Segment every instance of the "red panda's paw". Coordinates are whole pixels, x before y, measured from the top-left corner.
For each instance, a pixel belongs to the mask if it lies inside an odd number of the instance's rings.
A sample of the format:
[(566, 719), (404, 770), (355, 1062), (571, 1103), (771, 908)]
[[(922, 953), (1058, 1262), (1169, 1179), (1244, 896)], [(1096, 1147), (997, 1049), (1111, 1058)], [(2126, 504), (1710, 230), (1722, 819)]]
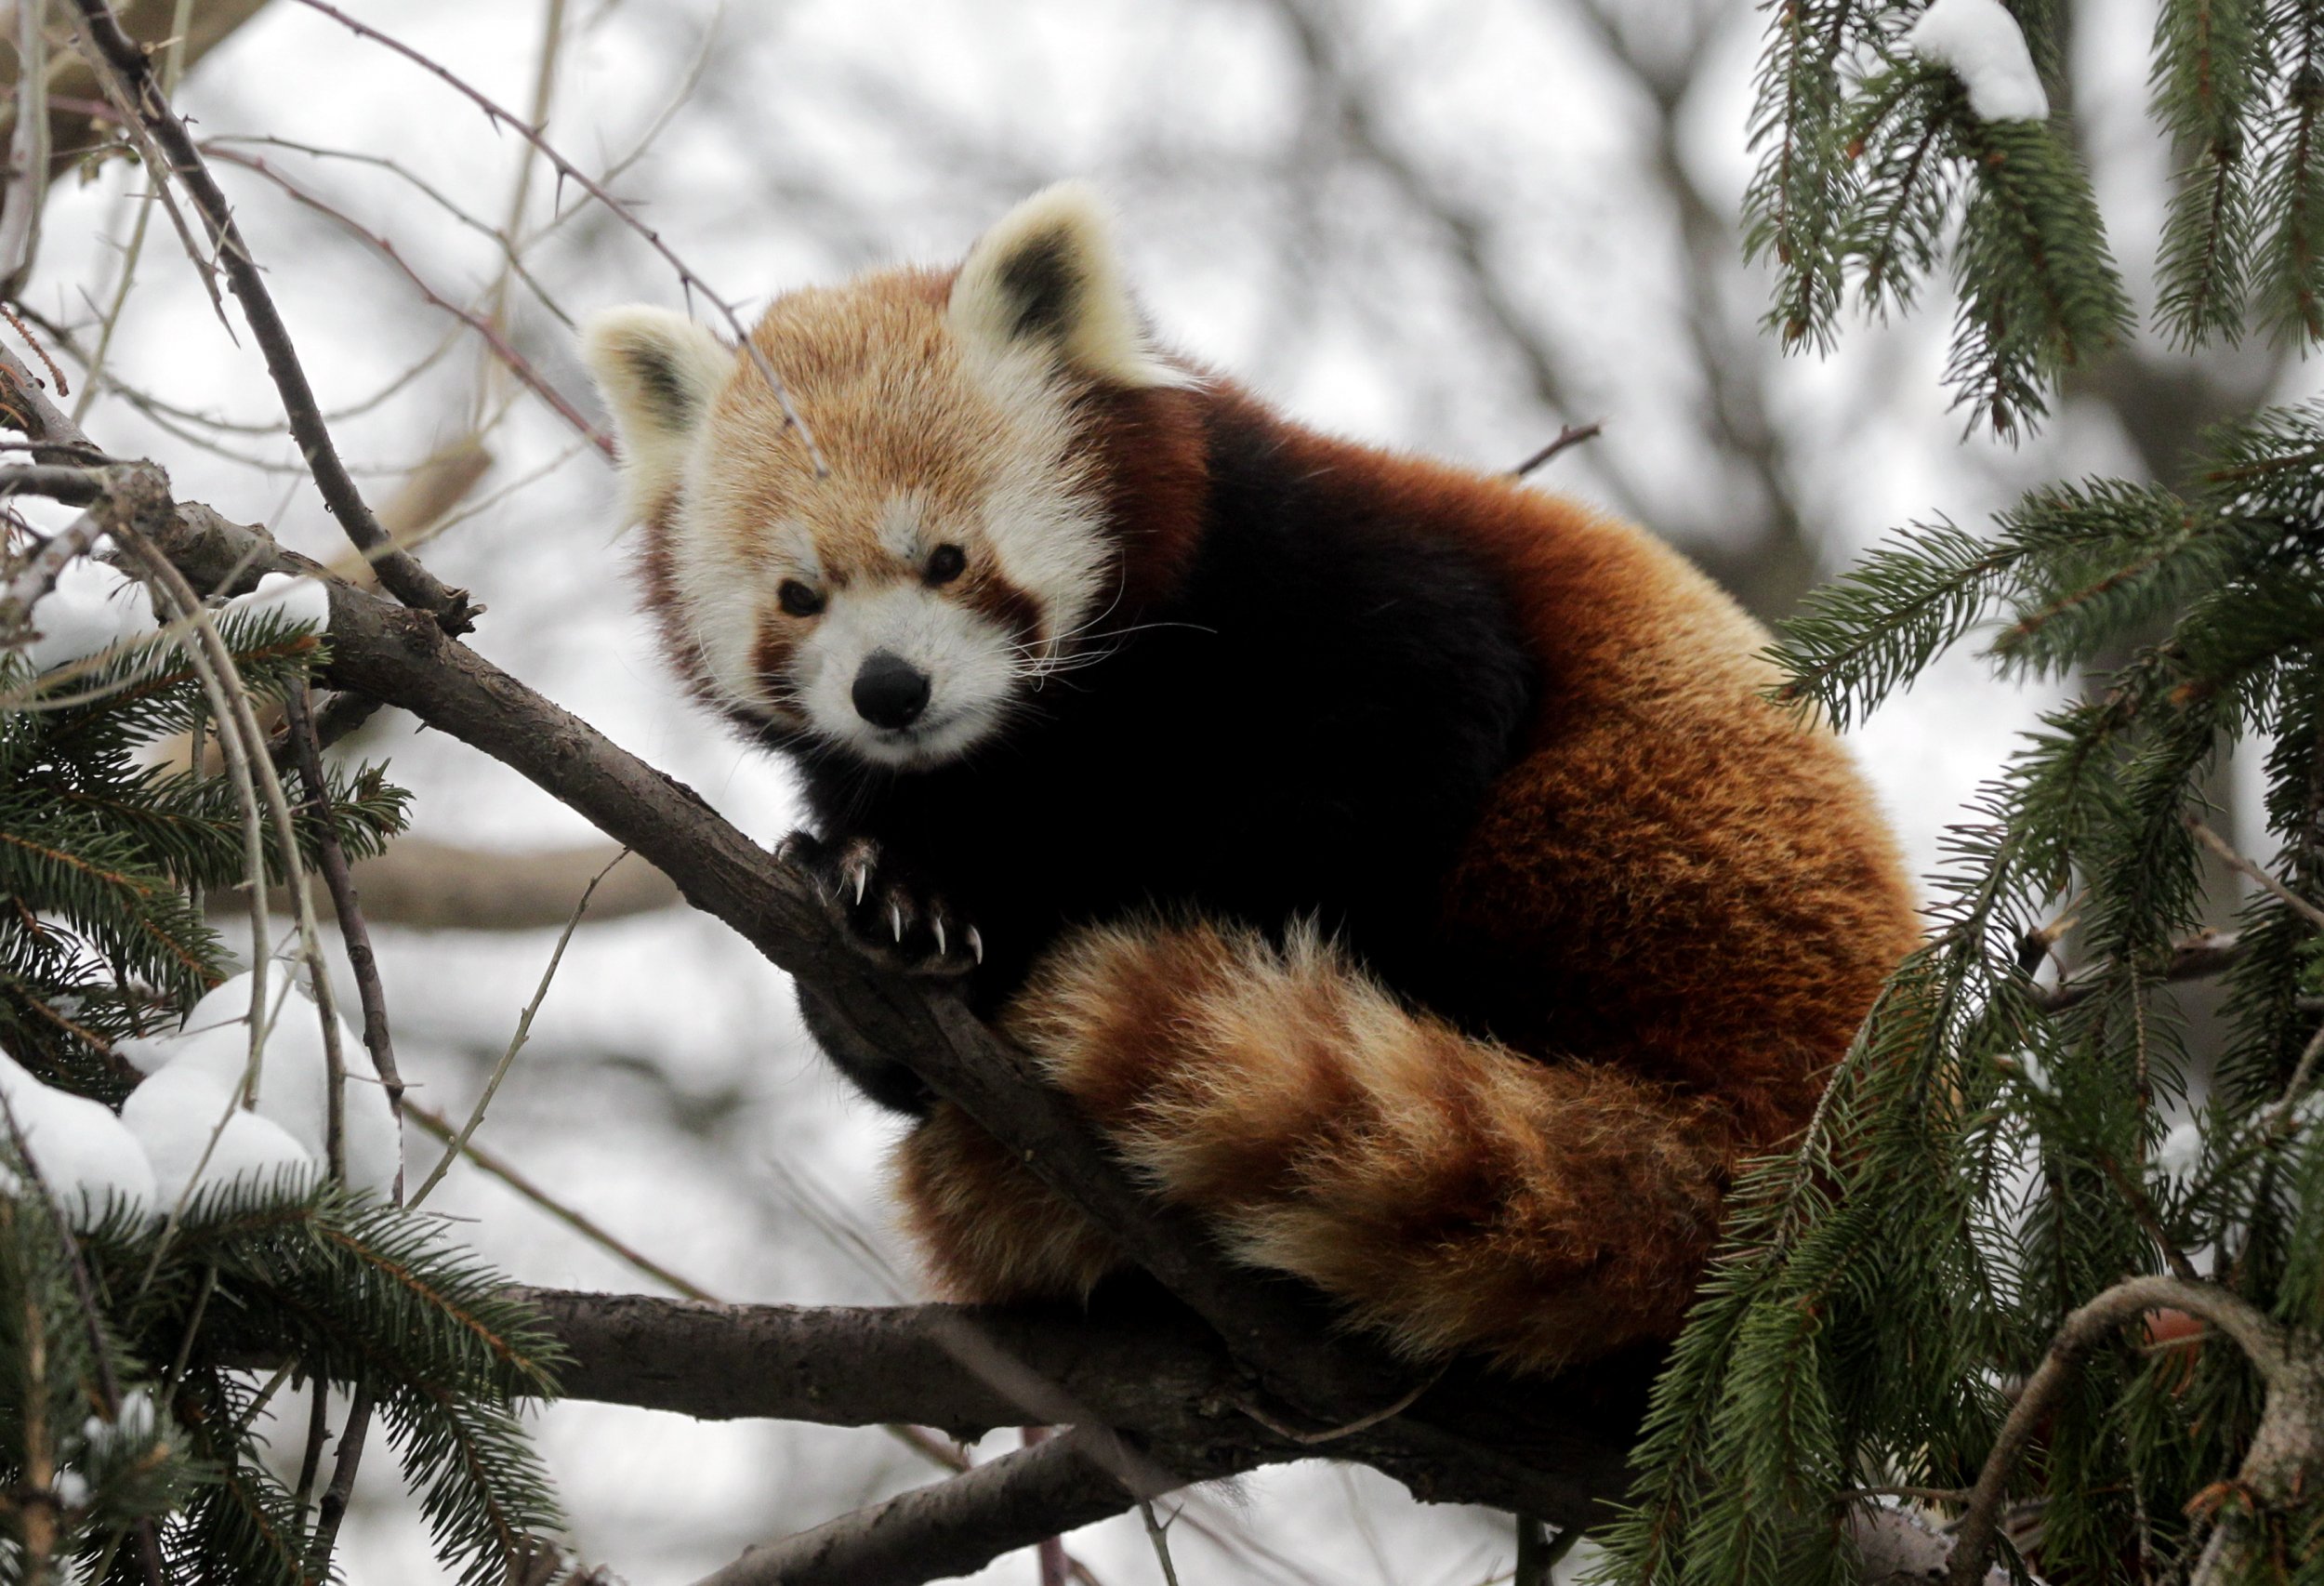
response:
[(938, 1291), (949, 1299), (974, 1303), (1085, 1298), (1099, 1281), (1124, 1262), (1099, 1230), (956, 1106), (941, 1101), (895, 1147), (893, 1177), (905, 1223)]
[(870, 839), (859, 836), (829, 843), (802, 830), (792, 832), (777, 848), (777, 858), (797, 866), (812, 879), (829, 913), (860, 949), (884, 965), (905, 972), (947, 976), (966, 975), (984, 961), (984, 944), (976, 926), (959, 918), (938, 894)]
[(1004, 1023), (1163, 1196), (1204, 1213), (1242, 1260), (1301, 1276), (1339, 1300), (1352, 1316), (1417, 1359), (1479, 1349), (1517, 1368), (1552, 1368), (1675, 1330), (1713, 1236), (1732, 1143), (1714, 1111), (1604, 1066), (1538, 1063), (1406, 1008), (1331, 945), (1297, 934), (1286, 947), (1201, 925), (1086, 931), (1045, 960)]

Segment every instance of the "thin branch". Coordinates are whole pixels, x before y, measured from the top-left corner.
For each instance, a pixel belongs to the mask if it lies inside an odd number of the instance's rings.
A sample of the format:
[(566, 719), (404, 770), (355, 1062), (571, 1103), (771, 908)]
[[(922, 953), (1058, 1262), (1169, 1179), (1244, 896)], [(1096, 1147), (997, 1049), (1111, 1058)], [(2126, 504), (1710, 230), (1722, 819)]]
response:
[(2185, 818), (2188, 828), (2198, 840), (2225, 865), (2262, 887), (2317, 929), (2324, 929), (2324, 909), (2292, 892), (2266, 870), (2238, 852), (2199, 817), (2190, 813)]
[(7, 193), (0, 201), (0, 298), (14, 298), (20, 294), (36, 258), (49, 174), (48, 64), (46, 28), (47, 0), (17, 0), (17, 64), (15, 125), (11, 134)]
[[(346, 854), (338, 839), (308, 692), (304, 684), (292, 689), (287, 701), (289, 736), (309, 800), (320, 826), (320, 864), (349, 962), (355, 977), (363, 1017), (363, 1039), (376, 1074), (385, 1091), (390, 1110), (400, 1126), (403, 1088), (396, 1062), (377, 962)], [(403, 1171), (400, 1160), (393, 1195), (400, 1205), (403, 1197)]]
[(1523, 479), (1539, 469), (1566, 450), (1599, 436), (1604, 429), (1604, 420), (1595, 420), (1582, 425), (1563, 425), (1555, 437), (1512, 470), (1512, 477)]
[(168, 157), (169, 168), (185, 189), (216, 241), (220, 266), (242, 306), (282, 398), (290, 427), (327, 506), (351, 541), (376, 564), (381, 582), (407, 603), (435, 615), (449, 633), (471, 628), (473, 610), (466, 593), (442, 584), (406, 552), (398, 548), (377, 521), (340, 458), (287, 331), (227, 203), (187, 129), (163, 95), (142, 49), (123, 31), (106, 0), (74, 0), (85, 20), (84, 35), (93, 52), (117, 73), (127, 91), (125, 110), (136, 115)]
[(532, 1024), (549, 989), (570, 941), (581, 922), (598, 885), (630, 852), (625, 848), (614, 856), (583, 891), (555, 945), (534, 996), (522, 1011), (515, 1032), (486, 1082), (469, 1117), (442, 1156), (412, 1196), (409, 1204), (415, 1208), (422, 1203), (465, 1148), (482, 1119), (512, 1064), (528, 1038)]
[[(541, 306), (568, 331), (576, 327), (572, 316), (523, 262), (524, 243), (512, 232), (496, 229), (465, 208), (443, 191), (398, 160), (367, 151), (316, 144), (271, 134), (227, 134), (203, 139), (205, 152), (223, 157), (233, 148), (245, 145), (277, 149), (303, 154), (318, 162), (332, 161), (350, 163), (385, 172), (422, 195), (461, 227), (478, 234), (501, 255), (501, 274), (522, 282)], [(489, 289), (477, 299), (480, 305), (490, 300)]]
[(53, 587), (69, 562), (88, 553), (95, 541), (105, 534), (105, 522), (92, 512), (48, 539), (22, 565), (0, 593), (0, 635), (11, 634), (28, 621), (33, 608)]
[(594, 426), (507, 338), (496, 319), (461, 306), (438, 292), (403, 256), (391, 240), (366, 228), (334, 205), (302, 187), (259, 156), (242, 153), (231, 149), (212, 148), (216, 157), (262, 176), (303, 205), (324, 215), (396, 269), (428, 302), (471, 330), (503, 365), (579, 435), (609, 459), (616, 456), (613, 440)]
[[(110, 60), (100, 55), (84, 52), (82, 57), (104, 99), (109, 116), (133, 147), (139, 162), (151, 178), (150, 197), (167, 216), (188, 259), (194, 265), (201, 284), (214, 314), (231, 340), (238, 341), (225, 310), (217, 279), (217, 259), (203, 250), (165, 176), (172, 165), (133, 107), (134, 92)], [(93, 103), (83, 111), (94, 119), (99, 109)]]
[[(453, 1147), (478, 1167), (603, 1250), (681, 1297), (706, 1303), (718, 1303), (716, 1296), (648, 1257), (583, 1213), (560, 1200), (496, 1155), (472, 1142), (461, 1142)], [(454, 1145), (457, 1132), (445, 1117), (424, 1104), (406, 1099), (404, 1114), (437, 1140)]]
[(1171, 1522), (1158, 1521), (1152, 1500), (1141, 1500), (1138, 1505), (1146, 1534), (1155, 1552), (1166, 1586), (1179, 1586), (1179, 1580), (1169, 1548), (1167, 1534), (1169, 1525), (1178, 1518), (1174, 1514)]
[[(109, 350), (134, 285), (153, 210), (163, 195), (163, 178), (152, 172), (145, 200), (137, 204), (130, 237), (122, 253), (112, 300), (101, 316), (98, 342), (86, 366), (84, 389), (72, 413), (76, 422), (84, 416), (99, 390)], [(187, 39), (192, 18), (192, 0), (175, 0), (161, 76), (161, 87), (165, 99), (173, 97), (186, 65)]]
[[(2208, 978), (2226, 971), (2243, 959), (2247, 948), (2236, 932), (2205, 931), (2174, 945), (2172, 957), (2160, 977), (2164, 982), (2176, 983)], [(2104, 988), (2105, 977), (2099, 976), (2065, 983), (2053, 988), (2034, 987), (2029, 996), (2036, 1008), (2044, 1012), (2055, 1012), (2074, 1006)]]
[[(730, 303), (719, 295), (661, 239), (660, 233), (637, 218), (628, 208), (548, 143), (537, 128), (513, 114), (436, 60), (323, 0), (299, 1), (422, 68), (477, 106), (495, 126), (510, 128), (538, 151), (557, 171), (561, 180), (573, 182), (648, 243), (676, 273), (684, 292), (700, 295), (724, 318), (737, 343), (768, 386), (788, 428), (797, 434), (818, 476), (828, 476), (829, 467), (803, 417), (798, 412), (783, 382)], [(77, 0), (85, 7), (102, 4), (102, 0)]]
[[(522, 227), (535, 169), (535, 152), (529, 144), (520, 152), (502, 235), (510, 242), (487, 297), (486, 321), (498, 333), (505, 333), (511, 267), (522, 271), (512, 242)], [(557, 82), (557, 67), (565, 28), (566, 0), (545, 0), (539, 49), (529, 122), (536, 127), (548, 125)], [(472, 429), (481, 422), (492, 382), (492, 367), (488, 363), (481, 372), (474, 390), (470, 424)]]
[(2304, 1047), (2295, 1065), (2294, 1071), (2278, 1099), (2269, 1110), (2271, 1130), (2279, 1134), (2289, 1130), (2297, 1119), (2297, 1102), (2305, 1091), (2315, 1073), (2320, 1055), (2324, 1055), (2324, 1024), (2320, 1024)]
[(90, 506), (105, 498), (110, 474), (107, 469), (52, 464), (30, 464), (0, 469), (0, 497), (26, 495), (48, 498), (67, 505)]
[[(333, 1474), (321, 1498), (308, 1557), (308, 1566), (315, 1579), (330, 1579), (330, 1562), (340, 1526), (349, 1507), (372, 1415), (374, 1396), (368, 1383), (358, 1383), (354, 1389), (348, 1417), (341, 1433)], [(319, 1399), (325, 1396), (324, 1385), (319, 1380), (315, 1385)]]
[(1956, 1542), (1947, 1579), (1948, 1586), (1977, 1586), (2000, 1527), (2010, 1475), (2078, 1371), (2082, 1358), (2123, 1325), (2157, 1309), (2178, 1309), (2211, 1323), (2242, 1348), (2271, 1389), (2289, 1378), (2292, 1368), (2282, 1328), (2233, 1293), (2213, 1285), (2189, 1283), (2175, 1277), (2144, 1276), (2116, 1285), (2067, 1315), (2043, 1360), (2015, 1402), (1993, 1445), (1956, 1529)]

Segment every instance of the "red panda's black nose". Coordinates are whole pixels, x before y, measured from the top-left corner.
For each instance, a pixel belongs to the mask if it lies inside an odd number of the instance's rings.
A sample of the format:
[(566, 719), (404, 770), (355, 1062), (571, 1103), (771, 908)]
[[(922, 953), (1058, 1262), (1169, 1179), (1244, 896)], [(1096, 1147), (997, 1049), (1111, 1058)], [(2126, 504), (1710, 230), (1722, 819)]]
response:
[(852, 684), (852, 698), (858, 714), (875, 726), (890, 729), (906, 728), (923, 713), (931, 694), (929, 676), (891, 652), (875, 651), (864, 661)]

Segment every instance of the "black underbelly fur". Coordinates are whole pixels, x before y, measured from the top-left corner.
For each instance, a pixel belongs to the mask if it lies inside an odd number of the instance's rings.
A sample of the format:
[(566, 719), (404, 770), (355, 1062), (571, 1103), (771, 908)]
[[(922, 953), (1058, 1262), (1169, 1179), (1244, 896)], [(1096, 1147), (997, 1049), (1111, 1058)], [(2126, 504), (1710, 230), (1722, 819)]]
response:
[[(987, 1015), (1003, 1004), (1044, 949), (1070, 927), (1146, 912), (1192, 912), (1275, 933), (1307, 918), (1343, 941), (1386, 985), (1428, 1007), (1455, 967), (1436, 961), (1437, 891), (1492, 779), (1513, 756), (1537, 685), (1534, 664), (1488, 572), (1461, 547), (1419, 525), (1351, 509), (1347, 497), (1271, 476), (1262, 436), (1214, 436), (1212, 516), (1191, 574), (1169, 604), (1104, 625), (1082, 642), (1108, 654), (1047, 679), (1000, 733), (955, 763), (905, 774), (812, 754), (799, 760), (816, 832), (829, 842), (866, 837), (880, 845), (883, 866), (911, 876), (980, 930), (986, 956), (969, 994)], [(843, 1069), (876, 1101), (912, 1113), (927, 1105), (916, 1080), (873, 1054), (844, 1051), (809, 998), (810, 1024)]]

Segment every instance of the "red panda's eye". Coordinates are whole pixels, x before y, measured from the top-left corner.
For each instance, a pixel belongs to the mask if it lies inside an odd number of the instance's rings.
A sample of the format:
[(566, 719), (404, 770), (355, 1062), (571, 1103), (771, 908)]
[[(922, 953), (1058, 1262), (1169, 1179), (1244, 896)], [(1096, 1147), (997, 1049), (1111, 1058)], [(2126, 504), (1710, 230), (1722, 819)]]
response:
[(825, 602), (824, 595), (798, 580), (785, 580), (778, 588), (778, 603), (785, 614), (798, 617), (811, 616), (822, 612)]
[(925, 570), (925, 577), (928, 584), (934, 586), (947, 583), (959, 576), (965, 568), (965, 553), (958, 546), (946, 544), (937, 547), (928, 559)]

